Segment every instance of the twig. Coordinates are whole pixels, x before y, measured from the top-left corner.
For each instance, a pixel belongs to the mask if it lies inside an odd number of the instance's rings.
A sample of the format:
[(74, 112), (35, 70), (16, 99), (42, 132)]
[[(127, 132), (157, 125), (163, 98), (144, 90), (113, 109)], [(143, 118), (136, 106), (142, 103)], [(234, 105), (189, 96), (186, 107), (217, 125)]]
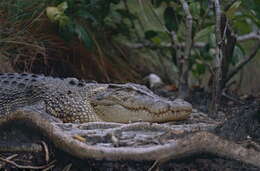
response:
[(256, 32), (252, 32), (241, 36), (237, 36), (237, 41), (241, 42), (249, 40), (260, 40), (260, 30)]
[(56, 166), (53, 164), (51, 165), (41, 171), (46, 171), (50, 170)]
[[(127, 43), (126, 45), (131, 48), (137, 49), (144, 48), (172, 48), (172, 44), (170, 43), (162, 43), (158, 45), (159, 44), (154, 44), (150, 42), (143, 42), (139, 43)], [(237, 42), (242, 42), (250, 40), (260, 40), (260, 31), (256, 31), (258, 32), (253, 32), (243, 35), (239, 36), (235, 36), (237, 37)], [(197, 42), (193, 43), (192, 47), (198, 48), (202, 48), (206, 46), (206, 43), (204, 42)], [(185, 43), (184, 42), (180, 42), (179, 45), (181, 47), (185, 47)]]
[(12, 165), (16, 167), (16, 168), (23, 169), (43, 169), (49, 167), (49, 165), (53, 164), (55, 161), (52, 162), (46, 165), (38, 166), (23, 165), (17, 164), (17, 163), (6, 158), (7, 159), (0, 157), (0, 160), (7, 163)]
[[(158, 45), (159, 44), (156, 44), (149, 42), (132, 43), (131, 43), (127, 42), (126, 45), (131, 48), (135, 49), (146, 48), (172, 48), (172, 43), (162, 43)], [(202, 48), (205, 47), (206, 43), (202, 42), (196, 42), (198, 43), (194, 43), (192, 47), (198, 48)], [(179, 43), (179, 47), (185, 48), (183, 47), (185, 47), (185, 43), (181, 42), (183, 43)]]
[[(18, 154), (14, 154), (10, 156), (5, 159), (10, 160), (18, 156)], [(1, 169), (7, 164), (5, 163), (1, 164), (0, 165), (0, 169)]]
[(72, 163), (71, 163), (67, 165), (61, 170), (64, 171), (70, 171), (71, 167), (72, 167)]
[(157, 159), (148, 170), (149, 171), (153, 171), (158, 170), (159, 165), (158, 167), (159, 164), (159, 161)]
[(43, 147), (45, 155), (45, 161), (48, 162), (50, 158), (49, 155), (49, 150), (47, 144), (43, 141), (41, 141), (41, 144)]
[(239, 104), (243, 105), (246, 104), (242, 101), (236, 98), (229, 95), (224, 91), (222, 92), (222, 96), (223, 96)]
[(239, 63), (228, 75), (226, 79), (225, 81), (224, 79), (224, 84), (225, 84), (237, 73), (249, 62), (255, 57), (257, 52), (258, 52), (260, 45), (260, 41), (257, 42), (257, 43), (250, 54), (249, 55), (245, 57), (245, 60)]

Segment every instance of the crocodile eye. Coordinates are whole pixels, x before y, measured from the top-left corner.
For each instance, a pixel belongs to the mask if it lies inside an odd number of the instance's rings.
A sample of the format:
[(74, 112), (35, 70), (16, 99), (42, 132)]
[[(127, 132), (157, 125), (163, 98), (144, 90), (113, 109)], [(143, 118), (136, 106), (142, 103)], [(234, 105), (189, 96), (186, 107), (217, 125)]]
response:
[(38, 78), (38, 75), (33, 74), (32, 76), (31, 74), (31, 77), (36, 78)]

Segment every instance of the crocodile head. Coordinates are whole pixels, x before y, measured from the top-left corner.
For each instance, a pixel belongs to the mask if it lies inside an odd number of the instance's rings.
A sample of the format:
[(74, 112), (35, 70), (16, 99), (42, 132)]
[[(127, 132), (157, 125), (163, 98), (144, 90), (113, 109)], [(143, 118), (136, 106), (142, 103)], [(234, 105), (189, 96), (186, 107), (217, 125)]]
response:
[(100, 90), (100, 86), (97, 91), (90, 96), (90, 102), (96, 113), (101, 120), (106, 121), (126, 123), (131, 122), (141, 121), (154, 122), (165, 122), (169, 121), (182, 120), (188, 117), (192, 110), (192, 106), (187, 102), (183, 100), (179, 99), (172, 101), (162, 97), (157, 96), (144, 86), (139, 85), (130, 83), (128, 84), (104, 84), (105, 88), (101, 89)]

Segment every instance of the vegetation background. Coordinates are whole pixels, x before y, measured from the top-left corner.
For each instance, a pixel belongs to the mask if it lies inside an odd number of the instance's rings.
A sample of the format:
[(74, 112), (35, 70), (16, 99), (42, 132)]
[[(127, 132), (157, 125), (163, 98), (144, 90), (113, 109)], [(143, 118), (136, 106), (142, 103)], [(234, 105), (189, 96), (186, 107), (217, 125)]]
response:
[[(70, 76), (75, 76), (80, 78), (102, 82), (126, 82), (130, 81), (141, 83), (143, 78), (150, 73), (157, 73), (168, 85), (173, 83), (180, 87), (183, 80), (187, 87), (211, 87), (216, 67), (215, 63), (217, 43), (216, 36), (216, 13), (213, 1), (195, 0), (178, 1), (174, 0), (90, 0), (0, 0), (0, 56), (1, 72), (30, 72), (63, 77)], [(260, 62), (258, 49), (259, 49), (260, 2), (256, 0), (221, 0), (220, 5), (223, 24), (222, 37), (223, 51), (222, 74), (222, 89), (232, 86), (232, 90), (241, 93), (260, 93), (260, 71), (259, 66)], [(189, 14), (185, 10), (186, 3)], [(192, 21), (189, 29), (188, 21)], [(183, 74), (185, 78), (182, 80)]]

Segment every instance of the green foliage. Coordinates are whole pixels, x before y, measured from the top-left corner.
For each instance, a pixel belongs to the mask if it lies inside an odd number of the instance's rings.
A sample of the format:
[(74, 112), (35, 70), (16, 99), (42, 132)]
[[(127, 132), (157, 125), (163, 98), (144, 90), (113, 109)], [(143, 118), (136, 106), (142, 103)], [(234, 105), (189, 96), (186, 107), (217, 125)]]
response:
[[(111, 5), (115, 5), (121, 2), (118, 0), (94, 0), (96, 1), (90, 0), (77, 0), (79, 1), (71, 0), (66, 1), (62, 0), (56, 0), (51, 2), (58, 5), (55, 7), (51, 6), (46, 8), (47, 15), (51, 21), (58, 23), (60, 35), (66, 40), (69, 40), (75, 36), (76, 36), (85, 44), (86, 48), (90, 49), (93, 45), (92, 34), (96, 32), (103, 32), (102, 30), (114, 29), (121, 30), (119, 31), (115, 31), (112, 33), (118, 33), (120, 32), (126, 35), (129, 35), (130, 29), (124, 21), (124, 19), (133, 20), (137, 18), (136, 16), (132, 14), (128, 11), (124, 9), (111, 10)], [(51, 17), (48, 11), (52, 10), (54, 14)], [(121, 18), (118, 20), (112, 20), (113, 17)]]
[(260, 1), (258, 0), (239, 0), (232, 4), (225, 12), (226, 16), (228, 17), (231, 22), (232, 26), (233, 26), (234, 30), (240, 34), (245, 34), (251, 32), (253, 27), (252, 26), (254, 25), (258, 27), (260, 27)]
[(181, 15), (178, 14), (177, 11), (176, 11), (171, 7), (167, 7), (164, 11), (164, 20), (166, 28), (170, 31), (177, 31), (178, 29), (179, 23), (178, 25), (179, 21), (180, 19), (181, 21)]
[[(108, 34), (110, 37), (115, 36), (122, 35), (126, 37), (128, 41), (133, 40), (145, 40), (158, 47), (172, 43), (172, 31), (176, 35), (177, 41), (183, 45), (185, 42), (186, 31), (185, 20), (186, 20), (182, 5), (179, 0), (157, 0), (145, 1), (145, 7), (135, 10), (129, 6), (134, 1), (112, 0), (19, 0), (11, 0), (5, 1), (1, 0), (1, 5), (7, 8), (9, 20), (14, 22), (19, 20), (27, 24), (30, 23), (28, 19), (33, 18), (41, 13), (45, 10), (48, 18), (53, 24), (63, 39), (67, 41), (74, 40), (75, 37), (82, 41), (87, 49), (94, 49), (96, 43), (104, 34)], [(187, 0), (191, 14), (193, 18), (192, 35), (192, 43), (202, 42), (206, 45), (200, 48), (192, 47), (189, 59), (189, 67), (195, 77), (199, 79), (208, 71), (208, 66), (212, 63), (214, 55), (214, 50), (216, 46), (215, 37), (215, 16), (213, 6), (211, 1), (199, 0)], [(229, 22), (229, 26), (236, 35), (241, 35), (249, 33), (260, 27), (260, 0), (241, 0), (233, 1), (221, 0), (222, 9)], [(241, 44), (236, 43), (234, 50), (233, 55), (228, 57), (228, 61), (229, 65), (235, 65), (240, 62), (246, 51)], [(177, 50), (170, 46), (165, 46), (171, 48), (161, 48), (158, 50), (153, 49), (156, 53), (160, 53), (172, 60), (172, 65), (178, 66), (176, 55)], [(151, 26), (152, 20), (160, 20), (156, 26), (147, 28), (142, 25), (146, 19)], [(153, 16), (145, 14), (149, 8)], [(136, 1), (135, 7), (139, 7), (139, 1)], [(136, 11), (141, 11), (142, 16), (138, 15)], [(142, 35), (140, 39), (136, 37)], [(179, 48), (183, 51), (183, 46)], [(126, 3), (128, 3), (129, 10)]]
[[(209, 70), (209, 66), (212, 64), (215, 54), (216, 41), (215, 36), (215, 16), (212, 2), (203, 0), (187, 0), (190, 12), (192, 16), (193, 23), (192, 30), (192, 39), (194, 43), (199, 42), (203, 42), (205, 46), (198, 48), (192, 48), (188, 61), (189, 61), (189, 67), (195, 77), (199, 79)], [(159, 37), (161, 30), (146, 30), (144, 38), (154, 44), (161, 45), (171, 43), (172, 37), (172, 31), (177, 35), (177, 42), (185, 42), (186, 31), (185, 20), (185, 15), (180, 1), (172, 0), (152, 0), (150, 1), (156, 11), (160, 10), (163, 11), (162, 16), (157, 16), (160, 18), (164, 28), (166, 28), (169, 34), (166, 34), (163, 38)], [(231, 2), (229, 1), (222, 1), (221, 3), (223, 11), (228, 20), (229, 27), (234, 34), (241, 35), (249, 33), (260, 27), (260, 0), (239, 0)], [(227, 59), (226, 71), (229, 71), (229, 66), (234, 66), (240, 62), (245, 54), (245, 50), (243, 46), (236, 42), (233, 52), (233, 55), (226, 57)], [(173, 64), (179, 66), (176, 57), (176, 49), (171, 49), (171, 57)], [(223, 36), (227, 39), (227, 33)]]

